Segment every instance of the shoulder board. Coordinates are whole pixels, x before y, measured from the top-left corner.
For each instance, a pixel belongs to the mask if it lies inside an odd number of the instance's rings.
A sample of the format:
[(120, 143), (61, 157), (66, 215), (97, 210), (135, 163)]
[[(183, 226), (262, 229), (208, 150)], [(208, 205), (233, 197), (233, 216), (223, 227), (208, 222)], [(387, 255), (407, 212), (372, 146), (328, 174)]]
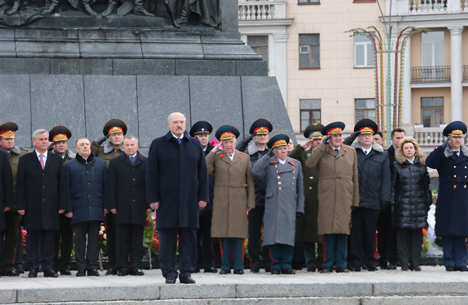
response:
[(20, 148), (21, 151), (29, 152), (28, 151), (26, 148)]
[(353, 150), (355, 150), (355, 148), (351, 146), (346, 146), (346, 148)]

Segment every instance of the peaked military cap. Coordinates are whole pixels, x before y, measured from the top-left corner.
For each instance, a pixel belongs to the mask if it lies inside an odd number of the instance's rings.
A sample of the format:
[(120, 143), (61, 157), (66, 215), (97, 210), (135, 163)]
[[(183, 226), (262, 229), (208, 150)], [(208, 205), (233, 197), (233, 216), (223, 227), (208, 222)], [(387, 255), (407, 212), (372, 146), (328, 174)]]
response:
[(230, 125), (223, 125), (217, 130), (215, 136), (219, 141), (226, 140), (239, 137), (240, 133), (237, 128), (234, 127)]
[(318, 139), (323, 137), (322, 130), (323, 132), (324, 127), (322, 124), (318, 123), (313, 123), (306, 128), (304, 132), (304, 136), (305, 138), (314, 139)]
[(211, 134), (211, 133), (213, 129), (212, 125), (206, 121), (197, 121), (192, 127), (189, 134), (193, 137), (198, 134)]
[(19, 129), (17, 124), (13, 122), (8, 122), (6, 123), (1, 125), (0, 128), (0, 135), (2, 138), (9, 139), (14, 139), (15, 137), (15, 132)]
[(376, 123), (372, 120), (367, 118), (364, 118), (357, 122), (354, 128), (354, 131), (360, 131), (362, 135), (363, 134), (374, 134), (378, 131), (378, 127)]
[(52, 128), (49, 132), (49, 140), (50, 142), (67, 141), (71, 138), (72, 134), (70, 130), (67, 127), (59, 125)]
[(107, 136), (108, 134), (123, 133), (125, 136), (127, 132), (127, 127), (125, 123), (122, 120), (118, 119), (110, 119), (105, 125), (103, 129), (103, 132), (104, 136)]
[(256, 133), (255, 132), (259, 135), (264, 134), (268, 134), (272, 132), (273, 128), (272, 124), (267, 120), (265, 119), (258, 119), (251, 125), (249, 133), (252, 134)]
[(267, 145), (269, 149), (270, 148), (274, 148), (282, 146), (288, 145), (288, 144), (290, 140), (289, 136), (288, 136), (284, 134), (278, 134), (270, 139)]
[(342, 134), (345, 127), (345, 124), (342, 122), (337, 121), (339, 122), (334, 122), (329, 124), (325, 126), (322, 132), (323, 134), (328, 135), (338, 134)]
[(460, 121), (455, 121), (453, 122), (452, 122), (445, 127), (443, 131), (443, 135), (447, 137), (449, 136), (454, 137), (462, 137), (467, 132), (467, 128), (466, 124)]

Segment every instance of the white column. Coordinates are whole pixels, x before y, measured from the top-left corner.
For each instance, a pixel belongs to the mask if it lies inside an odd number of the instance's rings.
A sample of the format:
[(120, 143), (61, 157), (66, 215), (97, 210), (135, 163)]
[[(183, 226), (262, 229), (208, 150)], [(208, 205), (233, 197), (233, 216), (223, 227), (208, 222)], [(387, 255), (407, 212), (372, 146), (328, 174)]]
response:
[(277, 33), (273, 34), (275, 42), (275, 58), (273, 59), (275, 62), (275, 75), (277, 79), (282, 95), (286, 108), (287, 106), (287, 47), (287, 41), (288, 33)]
[(462, 78), (463, 74), (462, 59), (462, 36), (463, 26), (458, 26), (449, 28), (451, 37), (451, 121), (462, 120), (463, 100), (463, 95)]
[(404, 69), (403, 72), (403, 84), (402, 82), (403, 90), (401, 105), (402, 121), (402, 128), (406, 130), (406, 135), (413, 136), (412, 110), (412, 105), (411, 82), (411, 38), (408, 38), (404, 54), (404, 66), (400, 67), (400, 69)]

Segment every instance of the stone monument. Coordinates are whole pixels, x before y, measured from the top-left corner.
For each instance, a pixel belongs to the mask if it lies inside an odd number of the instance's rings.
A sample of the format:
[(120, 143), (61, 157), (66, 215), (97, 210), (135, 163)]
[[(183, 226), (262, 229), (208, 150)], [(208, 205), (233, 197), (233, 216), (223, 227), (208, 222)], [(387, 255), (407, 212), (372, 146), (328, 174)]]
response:
[(120, 118), (128, 124), (128, 133), (139, 137), (142, 151), (146, 152), (152, 140), (168, 132), (167, 117), (171, 112), (179, 111), (187, 115), (187, 129), (197, 120), (209, 120), (216, 129), (223, 124), (235, 125), (244, 136), (255, 119), (263, 117), (272, 121), (275, 133), (286, 133), (293, 137), (293, 130), (276, 79), (269, 76), (266, 62), (241, 41), (238, 29), (238, 5), (236, 0), (69, 0), (0, 0), (0, 71), (0, 123), (14, 121), (20, 126), (15, 143), (22, 147), (32, 147), (31, 132), (38, 128), (49, 129), (57, 125), (66, 125), (73, 133), (74, 137), (86, 136), (92, 141), (102, 136), (102, 127), (110, 118)]

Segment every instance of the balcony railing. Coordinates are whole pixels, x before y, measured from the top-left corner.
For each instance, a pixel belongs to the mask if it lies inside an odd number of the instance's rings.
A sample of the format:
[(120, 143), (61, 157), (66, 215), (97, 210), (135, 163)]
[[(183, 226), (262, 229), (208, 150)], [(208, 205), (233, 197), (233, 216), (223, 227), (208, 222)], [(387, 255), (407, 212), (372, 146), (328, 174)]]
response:
[(463, 81), (468, 80), (468, 66), (466, 65), (464, 65), (463, 68)]
[[(400, 0), (396, 2), (396, 9), (393, 9), (392, 11), (394, 15), (403, 15), (426, 14), (454, 13), (468, 12), (468, 0), (404, 0)], [(387, 5), (387, 12), (389, 8), (389, 2)]]
[[(443, 129), (446, 127), (420, 127), (420, 125), (414, 125), (414, 137), (417, 142), (420, 146), (437, 146), (442, 144), (447, 138), (443, 136)], [(468, 134), (465, 134), (463, 141), (465, 144), (467, 141)]]
[(451, 82), (451, 66), (428, 66), (426, 67), (411, 67), (411, 82)]
[(259, 20), (278, 19), (282, 19), (286, 18), (286, 1), (272, 0), (255, 1), (251, 1), (239, 0), (238, 7), (238, 20)]

